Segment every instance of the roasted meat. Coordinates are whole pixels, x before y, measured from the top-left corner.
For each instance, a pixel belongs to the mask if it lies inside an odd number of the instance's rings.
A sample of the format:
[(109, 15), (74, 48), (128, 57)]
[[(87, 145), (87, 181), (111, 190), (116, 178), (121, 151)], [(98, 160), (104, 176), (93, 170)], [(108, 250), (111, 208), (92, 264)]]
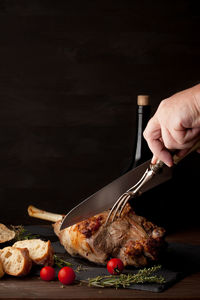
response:
[[(109, 211), (101, 213), (60, 231), (60, 227), (63, 216), (56, 215), (55, 219), (52, 214), (49, 215), (53, 218), (49, 220), (57, 220), (53, 225), (54, 230), (60, 241), (68, 253), (74, 256), (78, 255), (92, 262), (99, 264), (106, 264), (111, 257), (116, 257), (121, 259), (125, 265), (131, 265), (136, 267), (145, 266), (147, 265), (149, 261), (156, 261), (158, 258), (165, 244), (164, 237), (166, 231), (162, 228), (157, 226), (150, 222), (145, 218), (137, 215), (130, 206), (131, 205), (127, 204), (121, 217), (110, 223), (105, 226), (105, 222), (108, 215)], [(46, 212), (40, 213), (40, 218), (49, 219), (49, 217), (45, 218)], [(33, 207), (30, 215), (38, 217), (38, 213), (33, 213)]]

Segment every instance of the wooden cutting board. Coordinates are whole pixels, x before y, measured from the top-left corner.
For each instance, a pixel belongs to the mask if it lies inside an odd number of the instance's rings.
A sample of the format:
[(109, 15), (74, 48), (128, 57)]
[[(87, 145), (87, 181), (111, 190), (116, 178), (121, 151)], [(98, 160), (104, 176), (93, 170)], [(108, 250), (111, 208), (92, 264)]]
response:
[(63, 287), (58, 281), (52, 282), (45, 282), (37, 278), (39, 277), (27, 277), (23, 279), (7, 278), (0, 280), (0, 299), (69, 299), (116, 299), (184, 299), (200, 299), (200, 291), (199, 287), (200, 277), (200, 273), (189, 276), (169, 289), (162, 293), (153, 293), (151, 292), (122, 289), (114, 290), (116, 289), (106, 289), (90, 288), (86, 286), (72, 285)]

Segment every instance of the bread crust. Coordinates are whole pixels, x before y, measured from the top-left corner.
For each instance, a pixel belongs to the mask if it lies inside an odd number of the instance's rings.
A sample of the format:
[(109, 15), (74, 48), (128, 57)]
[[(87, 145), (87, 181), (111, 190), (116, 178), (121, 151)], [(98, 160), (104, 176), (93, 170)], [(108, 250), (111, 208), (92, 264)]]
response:
[(39, 258), (34, 260), (35, 263), (40, 265), (49, 266), (53, 266), (54, 264), (54, 251), (50, 241), (49, 239), (47, 242), (47, 251), (43, 256)]
[(28, 248), (31, 246), (29, 246), (31, 242), (44, 243), (46, 244), (47, 251), (40, 256), (36, 258), (33, 258), (31, 255), (31, 251), (29, 251), (29, 255), (33, 262), (34, 263), (40, 265), (49, 266), (53, 266), (54, 262), (54, 251), (50, 241), (49, 239), (47, 242), (45, 242), (39, 239), (33, 239), (31, 240), (25, 240), (19, 241), (15, 243), (14, 243), (13, 247), (24, 248), (30, 249)]
[(4, 224), (0, 223), (0, 243), (3, 243), (11, 240), (15, 237), (15, 233), (14, 231), (7, 228)]
[[(30, 271), (32, 267), (32, 261), (29, 256), (29, 252), (27, 248), (20, 248), (6, 247), (1, 250), (0, 251), (0, 257), (5, 273), (6, 273), (13, 276), (23, 276), (27, 275)], [(5, 257), (8, 252), (10, 252), (13, 254), (20, 255), (23, 261), (23, 264), (20, 270), (14, 272), (10, 270), (9, 266), (6, 265), (5, 261), (6, 257)], [(17, 262), (13, 260), (12, 256), (11, 259), (11, 264), (17, 264)]]
[(3, 265), (1, 259), (0, 260), (0, 278), (2, 278), (4, 274), (5, 273), (3, 269)]

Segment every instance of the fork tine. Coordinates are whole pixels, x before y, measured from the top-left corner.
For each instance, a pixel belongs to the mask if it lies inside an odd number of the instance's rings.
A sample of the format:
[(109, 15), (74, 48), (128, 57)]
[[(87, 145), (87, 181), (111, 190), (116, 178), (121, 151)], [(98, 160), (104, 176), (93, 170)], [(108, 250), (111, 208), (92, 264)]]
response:
[(122, 212), (125, 207), (131, 196), (130, 194), (128, 195), (127, 196), (124, 200), (122, 204), (121, 202), (122, 205), (118, 215), (118, 217), (120, 217)]
[(112, 219), (112, 223), (113, 222), (119, 211), (118, 217), (120, 217), (123, 210), (125, 206), (131, 197), (138, 192), (138, 191), (144, 183), (145, 181), (146, 183), (146, 179), (151, 177), (153, 175), (148, 176), (149, 174), (149, 169), (147, 168), (143, 175), (137, 183), (123, 194), (120, 196), (114, 204), (110, 211), (106, 220), (105, 224), (106, 226), (108, 222), (113, 212), (114, 212)]
[(140, 179), (134, 186), (129, 189), (117, 199), (110, 211), (106, 220), (105, 224), (106, 226), (113, 212), (113, 214), (112, 220), (113, 222), (118, 212), (118, 217), (120, 217), (122, 212), (130, 198), (136, 195), (140, 190), (143, 185), (151, 179), (154, 175), (158, 173), (158, 171), (162, 168), (164, 163), (160, 161), (156, 161), (158, 162), (154, 165), (150, 164), (149, 168), (146, 169), (146, 170)]
[(130, 194), (129, 193), (125, 193), (121, 196), (123, 196), (119, 203), (118, 204), (118, 205), (112, 218), (112, 222), (113, 222), (119, 210), (121, 205), (127, 200), (128, 201), (130, 197)]
[(118, 204), (124, 196), (124, 194), (122, 194), (117, 200), (110, 211), (106, 220), (105, 225), (107, 224), (113, 212)]
[(115, 218), (120, 206), (121, 206), (121, 204), (124, 200), (125, 196), (126, 198), (127, 192), (123, 194), (122, 195), (118, 200), (117, 203), (117, 207), (115, 208), (115, 212), (113, 212), (112, 221), (112, 223)]
[[(144, 173), (143, 175), (137, 183), (126, 192), (127, 196), (127, 197), (123, 199), (124, 200), (120, 202), (121, 208), (119, 212), (118, 217), (120, 217), (123, 210), (125, 206), (131, 197), (135, 194), (136, 194), (137, 189), (140, 185), (145, 179), (148, 172), (148, 168)], [(120, 206), (119, 207), (120, 209)]]
[(145, 172), (138, 182), (126, 192), (119, 197), (111, 209), (105, 223), (106, 226), (114, 210), (118, 204), (124, 196), (124, 195), (128, 194), (126, 193), (133, 189), (136, 189), (141, 182), (142, 182), (145, 177), (148, 170), (145, 171)]

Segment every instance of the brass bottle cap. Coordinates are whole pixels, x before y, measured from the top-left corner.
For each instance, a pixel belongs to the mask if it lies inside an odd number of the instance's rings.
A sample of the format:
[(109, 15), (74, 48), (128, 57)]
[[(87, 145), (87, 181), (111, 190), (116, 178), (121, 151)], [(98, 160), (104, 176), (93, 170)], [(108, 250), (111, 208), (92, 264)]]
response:
[(150, 99), (149, 95), (138, 95), (137, 100), (137, 104), (143, 106), (150, 105)]

